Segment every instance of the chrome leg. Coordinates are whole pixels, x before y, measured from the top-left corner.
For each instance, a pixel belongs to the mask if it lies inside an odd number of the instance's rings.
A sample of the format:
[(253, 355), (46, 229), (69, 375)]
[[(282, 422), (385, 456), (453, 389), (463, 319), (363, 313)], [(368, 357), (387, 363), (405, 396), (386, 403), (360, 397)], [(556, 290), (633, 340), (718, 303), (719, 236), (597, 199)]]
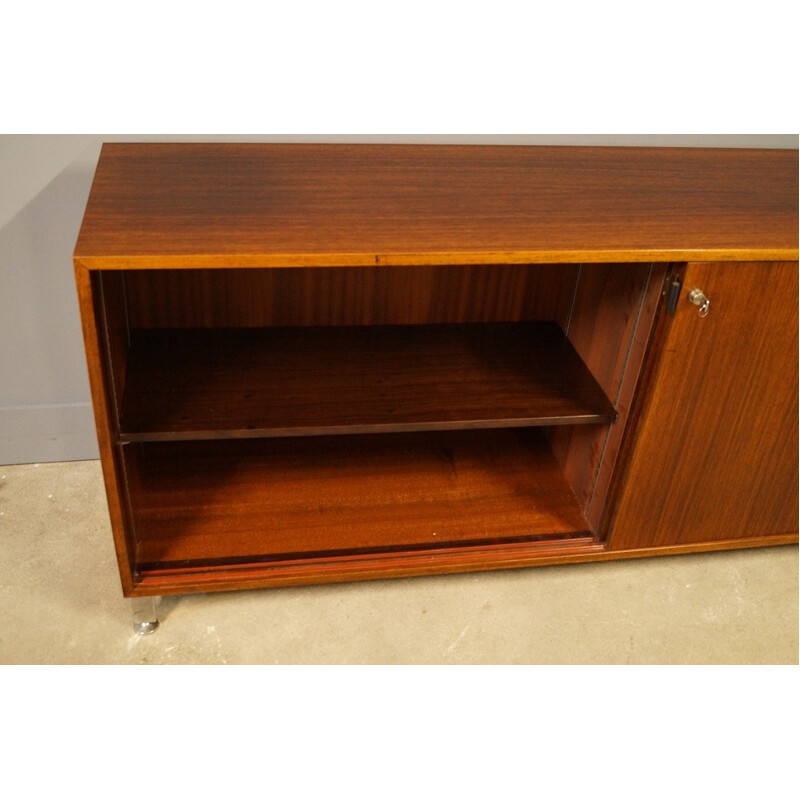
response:
[(154, 633), (159, 626), (159, 622), (156, 607), (156, 596), (147, 597), (132, 598), (133, 626), (135, 632), (139, 635), (148, 635)]

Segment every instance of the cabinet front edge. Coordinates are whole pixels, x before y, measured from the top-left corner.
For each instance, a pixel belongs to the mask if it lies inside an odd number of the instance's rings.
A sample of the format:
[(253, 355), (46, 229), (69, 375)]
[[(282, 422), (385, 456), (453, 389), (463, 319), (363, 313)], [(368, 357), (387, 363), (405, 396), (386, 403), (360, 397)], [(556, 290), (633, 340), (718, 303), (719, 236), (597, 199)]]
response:
[(655, 249), (651, 250), (533, 251), (478, 252), (464, 251), (447, 252), (369, 253), (307, 253), (177, 254), (125, 255), (74, 255), (74, 265), (91, 270), (203, 269), (230, 268), (426, 266), (447, 265), (508, 264), (547, 264), (711, 261), (796, 261), (800, 255), (798, 248), (744, 249), (718, 249), (697, 250)]

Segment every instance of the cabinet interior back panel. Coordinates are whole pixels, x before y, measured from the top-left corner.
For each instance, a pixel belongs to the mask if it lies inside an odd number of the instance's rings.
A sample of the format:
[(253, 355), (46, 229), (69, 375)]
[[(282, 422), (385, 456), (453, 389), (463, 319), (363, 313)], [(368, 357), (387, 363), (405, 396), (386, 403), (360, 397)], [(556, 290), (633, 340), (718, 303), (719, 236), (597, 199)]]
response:
[(235, 440), (131, 445), (125, 451), (138, 545), (137, 560), (142, 569), (235, 560), (281, 559), (349, 553), (530, 541), (542, 536), (559, 539), (586, 535), (586, 524), (573, 495), (541, 435), (536, 431), (494, 430), (399, 434), (349, 437)]
[(477, 265), (467, 266), (384, 267), (374, 268), (265, 269), (125, 271), (125, 282), (129, 323), (131, 328), (405, 324), (554, 320), (565, 326), (573, 298), (577, 265)]

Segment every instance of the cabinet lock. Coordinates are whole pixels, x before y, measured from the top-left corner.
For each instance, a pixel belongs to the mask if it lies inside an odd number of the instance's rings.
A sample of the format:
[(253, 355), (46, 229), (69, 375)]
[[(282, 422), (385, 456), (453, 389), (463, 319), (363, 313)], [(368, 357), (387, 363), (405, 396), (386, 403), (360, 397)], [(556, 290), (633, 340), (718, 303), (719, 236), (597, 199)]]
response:
[(698, 315), (701, 317), (706, 317), (709, 312), (710, 301), (701, 289), (697, 288), (692, 288), (688, 294), (688, 300), (693, 304), (698, 307)]

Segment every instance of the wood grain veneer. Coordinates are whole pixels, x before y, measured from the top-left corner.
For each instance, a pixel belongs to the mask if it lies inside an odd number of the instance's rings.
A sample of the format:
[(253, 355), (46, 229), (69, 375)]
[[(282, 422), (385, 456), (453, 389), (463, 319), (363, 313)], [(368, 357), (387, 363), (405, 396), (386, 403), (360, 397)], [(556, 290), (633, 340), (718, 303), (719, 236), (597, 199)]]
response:
[[(126, 596), (235, 589), (563, 563), (797, 542), (797, 151), (369, 145), (104, 145), (75, 252), (75, 268), (101, 456), (122, 586)], [(675, 317), (665, 312), (665, 276), (686, 275)], [(693, 284), (712, 297), (712, 313), (702, 321), (684, 297)], [(543, 340), (535, 331), (556, 331), (561, 357)]]
[[(790, 263), (688, 264), (684, 278), (684, 291), (674, 317), (664, 315), (658, 353), (647, 386), (642, 418), (629, 445), (632, 454), (611, 526), (610, 548), (620, 550), (729, 540), (736, 537), (798, 536), (798, 263)], [(700, 286), (711, 302), (708, 317), (699, 318), (697, 308), (685, 300), (688, 289)]]
[(595, 531), (605, 504), (608, 476), (615, 462), (618, 437), (625, 424), (641, 363), (663, 278), (664, 265), (630, 264), (581, 264), (566, 334), (577, 351), (617, 410), (617, 424), (610, 426), (579, 426), (561, 427), (554, 430), (552, 441), (553, 450)]
[(130, 328), (233, 327), (353, 325), (403, 325), (445, 323), (556, 320), (565, 328), (573, 297), (578, 265), (525, 264), (467, 265), (442, 266), (317, 268), (245, 269), (126, 270), (124, 274)]
[(630, 559), (774, 546), (797, 545), (797, 535), (768, 537), (748, 537), (715, 542), (610, 551), (592, 537), (491, 545), (479, 545), (393, 553), (277, 562), (242, 563), (212, 567), (157, 567), (140, 572), (132, 596), (226, 591), (457, 573)]
[(111, 353), (124, 354), (124, 349), (115, 334), (121, 335), (126, 326), (121, 321), (124, 314), (120, 292), (112, 290), (105, 294), (103, 290), (102, 274), (91, 272), (77, 265), (75, 275), (89, 379), (91, 390), (99, 450), (113, 538), (123, 592), (127, 595), (133, 590), (133, 574), (135, 562), (135, 544), (130, 515), (130, 503), (124, 479), (125, 472), (122, 451), (118, 444), (117, 404), (119, 399), (115, 394), (115, 380), (124, 377), (125, 365), (112, 366)]
[(539, 426), (611, 422), (617, 417), (613, 406), (556, 323), (489, 323), (485, 324), (133, 331), (120, 426), (123, 441), (332, 434), (490, 427)]
[(77, 262), (91, 269), (441, 264), (796, 259), (798, 244), (798, 151), (759, 150), (417, 145), (107, 144), (103, 147), (75, 252)]
[(361, 554), (459, 545), (522, 542), (544, 537), (562, 539), (574, 534), (589, 535), (575, 498), (538, 431), (498, 430), (399, 434), (391, 435), (129, 445), (126, 450), (138, 544), (137, 561), (140, 569), (262, 560)]

